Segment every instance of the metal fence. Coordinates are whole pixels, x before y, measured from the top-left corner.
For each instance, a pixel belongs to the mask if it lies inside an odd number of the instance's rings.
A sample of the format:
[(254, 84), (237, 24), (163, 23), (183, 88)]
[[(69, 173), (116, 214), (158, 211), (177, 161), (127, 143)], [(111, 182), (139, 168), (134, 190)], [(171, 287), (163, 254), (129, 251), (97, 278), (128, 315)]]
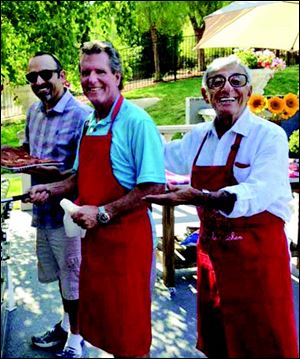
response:
[[(166, 39), (157, 42), (158, 53), (161, 66), (162, 78), (163, 81), (175, 81), (179, 79), (198, 76), (201, 76), (206, 67), (206, 65), (210, 63), (216, 58), (229, 55), (234, 52), (234, 48), (220, 48), (204, 49), (201, 57), (199, 51), (193, 49), (197, 43), (195, 36), (187, 36), (180, 39), (177, 37), (168, 37), (167, 42)], [(128, 71), (125, 75), (126, 80), (125, 85), (125, 91), (155, 84), (154, 61), (153, 51), (147, 51), (145, 56), (144, 48), (141, 46), (136, 49), (129, 48), (121, 49), (120, 52), (122, 56), (123, 62)], [(276, 56), (282, 58), (289, 65), (299, 64), (299, 52), (291, 52), (276, 50)]]
[[(156, 45), (158, 49), (161, 74), (161, 81), (174, 81), (185, 78), (201, 76), (206, 63), (217, 57), (229, 55), (233, 53), (233, 49), (229, 48), (217, 49), (205, 49), (202, 64), (199, 60), (199, 51), (193, 50), (197, 43), (194, 36), (187, 36), (180, 39), (177, 37), (170, 37), (161, 41), (157, 41)], [(147, 51), (142, 46), (134, 50), (130, 48), (122, 49), (120, 51), (125, 69), (129, 69), (125, 75), (125, 91), (142, 87), (153, 85), (155, 82), (154, 57), (152, 49)]]

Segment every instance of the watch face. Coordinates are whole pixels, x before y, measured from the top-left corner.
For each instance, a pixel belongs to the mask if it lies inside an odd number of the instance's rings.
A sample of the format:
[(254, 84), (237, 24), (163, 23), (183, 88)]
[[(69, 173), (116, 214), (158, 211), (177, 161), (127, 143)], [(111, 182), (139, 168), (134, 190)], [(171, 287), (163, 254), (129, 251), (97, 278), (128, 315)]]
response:
[(98, 213), (97, 217), (97, 221), (102, 224), (105, 224), (109, 222), (110, 218), (108, 214), (106, 213)]

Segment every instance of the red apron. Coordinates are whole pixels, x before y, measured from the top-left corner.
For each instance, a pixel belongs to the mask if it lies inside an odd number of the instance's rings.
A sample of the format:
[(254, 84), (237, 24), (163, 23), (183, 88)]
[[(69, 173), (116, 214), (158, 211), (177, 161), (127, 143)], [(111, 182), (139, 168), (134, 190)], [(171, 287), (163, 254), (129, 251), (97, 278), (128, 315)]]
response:
[[(80, 305), (79, 312), (81, 333), (85, 339), (93, 345), (117, 356), (142, 356), (149, 352), (151, 343), (151, 313), (150, 290), (150, 274), (152, 255), (152, 241), (150, 224), (146, 205), (112, 220), (109, 224), (98, 226), (88, 231), (82, 242), (82, 261), (80, 271)], [(112, 126), (124, 98), (120, 96), (112, 115), (112, 121), (108, 134), (104, 136), (84, 136), (81, 142), (78, 174), (79, 200), (79, 205), (92, 205), (101, 206), (116, 200), (125, 195), (129, 191), (121, 186), (113, 174), (110, 156), (112, 137)]]
[[(243, 217), (235, 219), (229, 219), (213, 210), (205, 210), (200, 207), (198, 213), (201, 222), (197, 253), (198, 270), (197, 275), (198, 305), (198, 335), (197, 348), (205, 353), (208, 357), (251, 358), (298, 358), (297, 339), (288, 251), (283, 220), (266, 211), (249, 217)], [(194, 188), (215, 191), (226, 186), (237, 184), (233, 174), (233, 166), (242, 136), (237, 135), (225, 166), (197, 166), (196, 162), (207, 136), (204, 139), (194, 160), (191, 183)]]

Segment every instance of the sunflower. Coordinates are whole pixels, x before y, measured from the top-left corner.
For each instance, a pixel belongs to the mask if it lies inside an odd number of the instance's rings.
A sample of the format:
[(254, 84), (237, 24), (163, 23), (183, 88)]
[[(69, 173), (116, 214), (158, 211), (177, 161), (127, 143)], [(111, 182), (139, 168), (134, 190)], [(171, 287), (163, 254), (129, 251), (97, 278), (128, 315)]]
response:
[(262, 95), (256, 94), (252, 94), (249, 100), (248, 101), (248, 105), (251, 111), (255, 113), (259, 113), (262, 111), (263, 111), (267, 104), (267, 102), (264, 96)]
[(283, 111), (281, 114), (281, 118), (283, 119), (287, 119), (293, 116), (294, 116), (297, 111), (297, 108), (293, 107), (295, 108), (289, 107), (285, 104)]
[(287, 107), (285, 107), (285, 108), (281, 114), (280, 117), (281, 119), (286, 120), (290, 118), (290, 117), (294, 115), (294, 113), (292, 114), (288, 112)]
[(284, 96), (284, 100), (286, 108), (287, 108), (293, 111), (295, 115), (299, 108), (299, 101), (298, 97), (295, 94), (289, 93), (288, 94)]
[(268, 109), (271, 113), (275, 114), (279, 114), (283, 111), (285, 107), (285, 103), (284, 100), (279, 97), (275, 96), (269, 99), (268, 100)]

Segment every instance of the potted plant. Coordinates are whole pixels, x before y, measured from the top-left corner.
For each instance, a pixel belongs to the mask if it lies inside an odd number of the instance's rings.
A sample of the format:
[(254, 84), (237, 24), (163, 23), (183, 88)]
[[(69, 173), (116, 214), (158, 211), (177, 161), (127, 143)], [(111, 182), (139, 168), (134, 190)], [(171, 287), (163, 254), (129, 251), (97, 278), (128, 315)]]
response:
[(274, 75), (275, 71), (284, 70), (286, 66), (285, 62), (280, 58), (276, 57), (275, 53), (269, 50), (257, 51), (253, 49), (235, 49), (234, 52), (236, 56), (240, 59), (242, 63), (246, 65), (251, 69), (252, 75), (252, 79), (253, 93), (258, 94), (263, 94), (264, 87), (266, 86), (268, 82)]

